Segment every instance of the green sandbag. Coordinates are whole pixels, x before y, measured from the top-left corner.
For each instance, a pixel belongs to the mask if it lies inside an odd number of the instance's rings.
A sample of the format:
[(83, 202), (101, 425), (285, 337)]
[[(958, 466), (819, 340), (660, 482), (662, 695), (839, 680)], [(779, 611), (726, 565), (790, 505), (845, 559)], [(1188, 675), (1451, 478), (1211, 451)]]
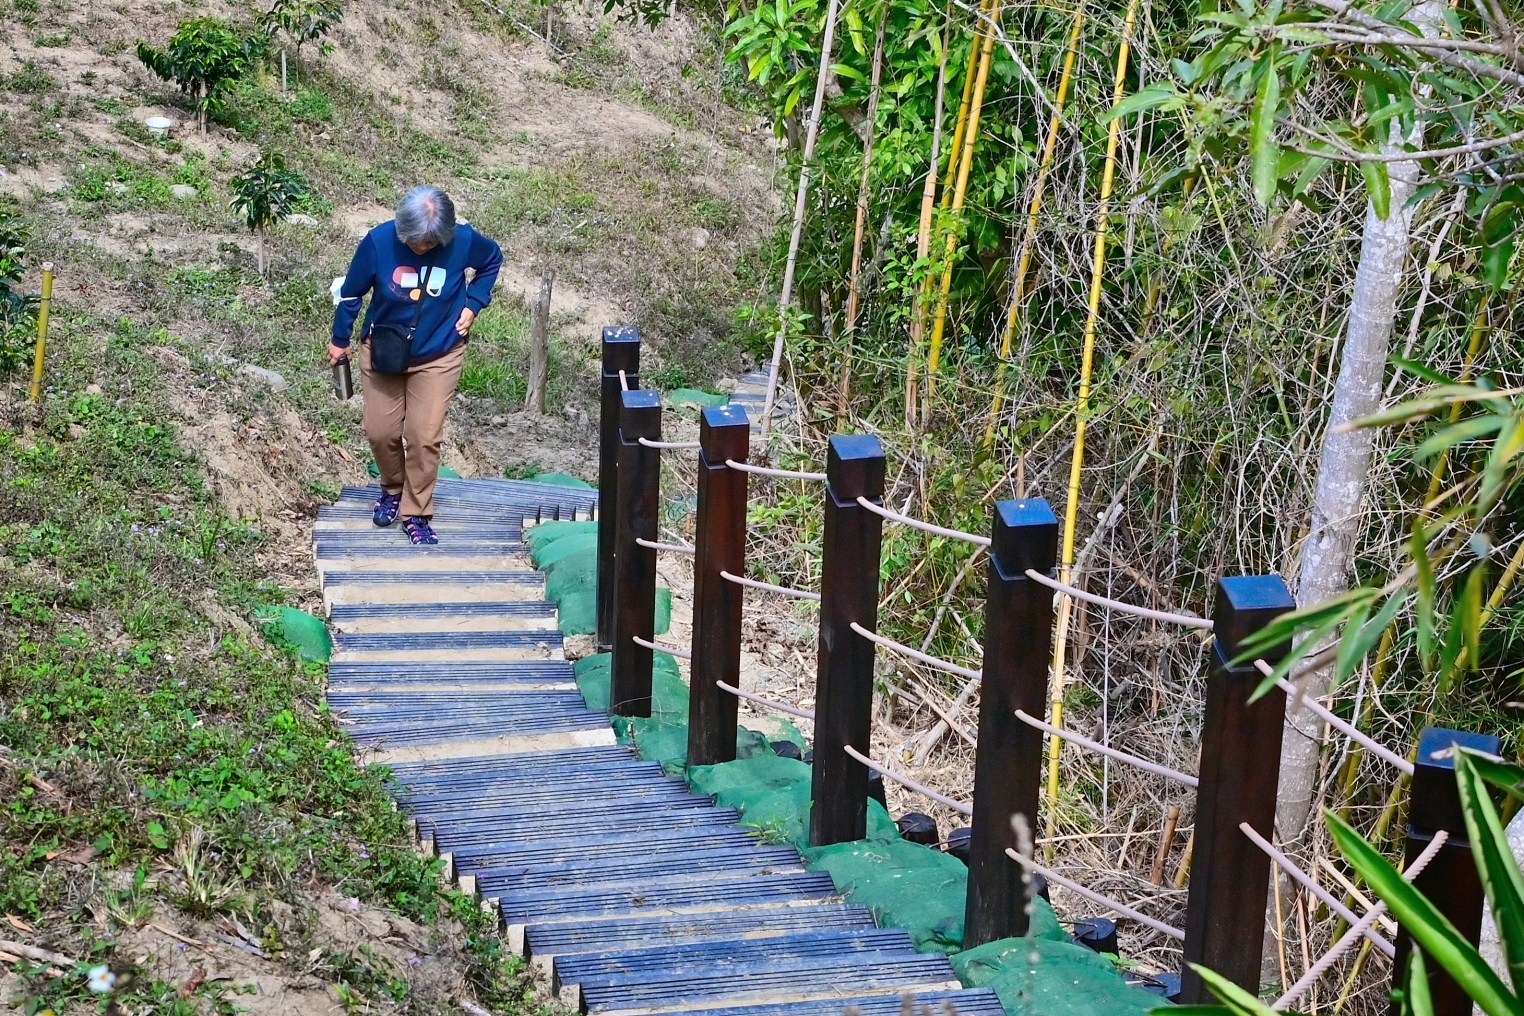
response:
[[(597, 522), (548, 521), (532, 527), (525, 532), (524, 539), (530, 548), (532, 563), (545, 573), (546, 598), (558, 605), (558, 624), (563, 634), (593, 634), (596, 629)], [(654, 634), (664, 634), (670, 627), (672, 601), (670, 588), (657, 588), (655, 600)]]
[(954, 952), (962, 946), (968, 868), (959, 860), (941, 851), (901, 839), (880, 841), (868, 839), (802, 850), (807, 868), (829, 872), (838, 890), (855, 902), (869, 907), (881, 926), (903, 927), (909, 932), (918, 952)]
[(542, 522), (525, 530), (522, 538), (530, 548), (532, 558), (549, 544), (560, 541), (567, 537), (579, 534), (593, 534), (596, 538), (597, 522), (592, 520), (579, 522), (551, 520)]
[(689, 388), (677, 388), (667, 393), (664, 400), (669, 407), (679, 409), (701, 409), (705, 407), (726, 405), (729, 400), (729, 396), (721, 394), (716, 394)]
[[(801, 761), (777, 756), (770, 752), (715, 765), (690, 767), (688, 771), (689, 784), (694, 791), (712, 797), (721, 807), (733, 807), (741, 812), (743, 824), (761, 829), (766, 838), (774, 842), (786, 842), (802, 848), (808, 845), (812, 768)], [(870, 837), (887, 840), (898, 837), (898, 829), (881, 804), (871, 799), (868, 803), (867, 827)]]
[(533, 474), (528, 480), (534, 482), (568, 487), (576, 489), (591, 490), (595, 489), (592, 485), (578, 478), (564, 473), (554, 472), (546, 472)]
[(297, 609), (286, 606), (266, 606), (256, 609), (256, 619), (264, 625), (267, 632), (273, 632), (293, 645), (298, 651), (302, 659), (311, 662), (327, 663), (331, 659), (333, 644), (325, 623), (320, 619)]
[(1034, 936), (1029, 938), (998, 940), (950, 957), (955, 971), (964, 984), (971, 987), (989, 986), (995, 990), (1008, 1016), (1142, 1016), (1169, 1003), (1159, 996), (1126, 984), (1111, 960), (1084, 947), (1072, 943)]
[[(652, 697), (652, 717), (686, 722), (689, 710), (689, 694), (687, 684), (682, 680), (675, 657), (663, 652), (653, 652)], [(578, 660), (573, 667), (575, 681), (588, 709), (605, 712), (609, 710), (612, 654), (600, 653)]]

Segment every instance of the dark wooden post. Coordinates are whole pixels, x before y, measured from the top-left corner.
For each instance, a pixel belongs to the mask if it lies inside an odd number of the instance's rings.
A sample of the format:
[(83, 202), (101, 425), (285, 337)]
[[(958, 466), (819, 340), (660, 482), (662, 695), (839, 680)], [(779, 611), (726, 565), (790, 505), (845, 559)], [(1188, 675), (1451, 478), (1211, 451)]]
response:
[[(1271, 861), (1238, 827), (1244, 821), (1268, 840), (1272, 840), (1286, 699), (1275, 689), (1252, 704), (1247, 701), (1263, 677), (1252, 664), (1230, 667), (1244, 639), (1296, 605), (1282, 578), (1270, 575), (1221, 578), (1218, 585), (1214, 616), (1214, 641), (1206, 691), (1195, 821), (1195, 842), (1186, 917), (1180, 1002), (1204, 1005), (1215, 1001), (1189, 964), (1202, 964), (1255, 995), (1259, 993), (1262, 950)], [(1289, 649), (1289, 642), (1260, 655), (1268, 662), (1277, 662)]]
[(835, 435), (829, 439), (823, 544), (810, 844), (816, 846), (861, 839), (866, 835), (868, 769), (843, 751), (846, 744), (865, 754), (870, 750), (874, 644), (850, 629), (852, 621), (875, 632), (879, 581), (882, 517), (856, 503), (859, 495), (881, 505), (886, 459), (878, 439), (871, 435)]
[[(1501, 746), (1499, 737), (1428, 726), (1420, 734), (1411, 786), (1404, 869), (1411, 865), (1440, 829), (1450, 834), (1437, 854), (1412, 882), (1474, 945), (1480, 940), (1484, 895), (1469, 842), (1455, 776), (1454, 748), (1461, 746), (1499, 755)], [(1472, 1000), (1432, 957), (1425, 956), (1435, 1016), (1468, 1016), (1473, 1010)], [(1413, 943), (1405, 928), (1399, 924), (1393, 968), (1393, 988), (1402, 988)]]
[(1011, 816), (1022, 814), (1036, 836), (1045, 735), (1015, 717), (1016, 709), (1041, 718), (1046, 704), (1054, 618), (1053, 591), (1025, 576), (1027, 568), (1051, 576), (1056, 560), (1058, 522), (1045, 498), (997, 502), (990, 552), (980, 709), (964, 937), (964, 948), (1026, 934), (1028, 925), (1022, 870), (1004, 851), (1017, 846)]
[(734, 575), (744, 574), (748, 473), (726, 467), (726, 459), (745, 462), (749, 453), (750, 422), (742, 405), (707, 407), (701, 413), (694, 574), (694, 617), (687, 758), (690, 765), (706, 765), (735, 760), (738, 699), (715, 686), (718, 680), (739, 688), (743, 587), (719, 577), (722, 570)]
[(602, 370), (600, 399), (598, 519), (598, 558), (596, 582), (596, 643), (600, 651), (608, 651), (613, 644), (615, 534), (618, 481), (618, 440), (622, 387), (620, 371), (624, 370), (629, 388), (638, 388), (640, 349), (638, 329), (628, 326), (605, 326), (602, 335)]
[(650, 642), (654, 637), (656, 549), (637, 545), (636, 539), (657, 540), (661, 450), (640, 444), (639, 437), (659, 442), (661, 433), (661, 395), (654, 390), (634, 389), (622, 393), (618, 438), (618, 496), (615, 514), (614, 623), (611, 669), (610, 712), (616, 715), (648, 717), (651, 712), (653, 650), (633, 642), (633, 635)]

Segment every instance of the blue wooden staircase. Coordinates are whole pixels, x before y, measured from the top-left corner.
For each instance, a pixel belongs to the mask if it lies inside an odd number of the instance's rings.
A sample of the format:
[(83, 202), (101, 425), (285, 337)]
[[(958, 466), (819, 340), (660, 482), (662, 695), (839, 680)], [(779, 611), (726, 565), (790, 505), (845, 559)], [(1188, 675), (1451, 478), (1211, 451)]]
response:
[(586, 709), (565, 656), (554, 610), (520, 540), (525, 520), (588, 518), (597, 499), (593, 492), (537, 483), (501, 480), (440, 480), (436, 495), (438, 547), (415, 548), (398, 528), (377, 529), (369, 519), (377, 488), (346, 488), (338, 502), (321, 510), (313, 537), (334, 639), (327, 700), (372, 762), (390, 766), (402, 788), (399, 803), (415, 821), (421, 848), (444, 857), (445, 875), (499, 916), (512, 947), (546, 969), (561, 1000), (588, 1014), (686, 1012), (725, 1016), (831, 1016), (853, 1005), (865, 1016), (893, 1016), (907, 1003), (965, 1016), (1002, 1016), (993, 991), (960, 987), (945, 956), (916, 953), (903, 929), (878, 929), (867, 909), (842, 901), (827, 874), (805, 871), (794, 848), (763, 844), (732, 809), (719, 808), (616, 741), (606, 715)]

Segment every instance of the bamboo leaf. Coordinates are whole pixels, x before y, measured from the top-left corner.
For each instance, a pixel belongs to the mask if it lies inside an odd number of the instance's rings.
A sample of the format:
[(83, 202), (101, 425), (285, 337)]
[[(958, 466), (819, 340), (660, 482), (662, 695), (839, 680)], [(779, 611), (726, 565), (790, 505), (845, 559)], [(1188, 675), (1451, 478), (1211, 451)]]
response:
[[(1394, 592), (1376, 616), (1368, 622), (1363, 622), (1363, 611), (1361, 618), (1362, 623), (1358, 629), (1347, 628), (1341, 642), (1336, 664), (1335, 677), (1333, 687), (1337, 688), (1379, 641), (1382, 635), (1407, 599), (1406, 594)], [(1353, 617), (1350, 624), (1355, 625)]]
[(1184, 106), (1184, 98), (1174, 83), (1165, 81), (1153, 83), (1126, 97), (1111, 108), (1099, 121), (1104, 124), (1118, 118), (1124, 118), (1139, 111), (1152, 110), (1173, 111)]
[(1404, 1016), (1434, 1016), (1433, 1002), (1429, 980), (1422, 950), (1416, 949), (1411, 951), (1406, 978), (1402, 1009)]
[(1466, 652), (1469, 667), (1474, 670), (1479, 666), (1481, 617), (1483, 597), (1482, 587), (1486, 568), (1483, 560), (1472, 567), (1455, 608), (1452, 624), (1458, 624)]
[(1504, 762), (1463, 749), (1468, 755), (1472, 764), (1482, 779), (1520, 801), (1524, 801), (1524, 767), (1517, 764)]
[(1369, 201), (1378, 219), (1385, 221), (1390, 214), (1390, 184), (1386, 164), (1379, 162), (1362, 161), (1358, 164), (1365, 181)]
[(1254, 196), (1263, 208), (1275, 194), (1280, 151), (1273, 141), (1275, 118), (1279, 105), (1280, 87), (1279, 76), (1274, 66), (1272, 49), (1268, 67), (1260, 80), (1250, 117), (1250, 147)]
[(1486, 891), (1510, 973), (1510, 980), (1516, 985), (1524, 982), (1524, 880), (1497, 811), (1471, 756), (1458, 751), (1454, 760), (1463, 813), (1479, 876)]
[(1425, 441), (1414, 450), (1414, 457), (1420, 461), (1428, 459), (1465, 441), (1474, 440), (1500, 429), (1504, 422), (1501, 418), (1489, 415), (1472, 418), (1446, 427)]
[(1432, 903), (1402, 878), (1393, 866), (1352, 828), (1331, 812), (1325, 812), (1325, 818), (1335, 843), (1358, 873), (1386, 904), (1392, 913), (1410, 934), (1489, 1016), (1520, 1016), (1519, 1002), (1487, 964), (1476, 949)]

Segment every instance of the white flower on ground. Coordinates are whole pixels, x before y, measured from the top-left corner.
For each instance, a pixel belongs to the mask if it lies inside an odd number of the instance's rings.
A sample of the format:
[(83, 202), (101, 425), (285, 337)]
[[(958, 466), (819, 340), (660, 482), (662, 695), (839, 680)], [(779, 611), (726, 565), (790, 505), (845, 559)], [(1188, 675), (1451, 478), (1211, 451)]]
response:
[(98, 965), (88, 970), (88, 986), (90, 991), (99, 994), (104, 994), (112, 991), (117, 981), (117, 975), (111, 971), (107, 965)]

